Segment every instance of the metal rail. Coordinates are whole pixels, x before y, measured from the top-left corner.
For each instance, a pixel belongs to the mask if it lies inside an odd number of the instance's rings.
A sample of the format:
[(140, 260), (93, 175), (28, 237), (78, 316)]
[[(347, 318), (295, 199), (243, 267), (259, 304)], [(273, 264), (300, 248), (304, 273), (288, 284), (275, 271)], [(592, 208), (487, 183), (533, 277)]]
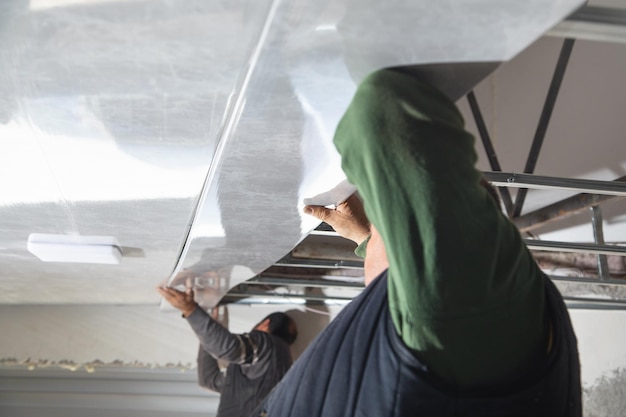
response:
[(275, 266), (283, 266), (307, 268), (343, 269), (359, 269), (363, 268), (363, 261), (332, 260), (301, 258), (296, 258), (289, 255), (274, 263)]
[(553, 241), (549, 241), (530, 239), (523, 239), (527, 247), (532, 250), (556, 251), (560, 252), (583, 253), (587, 253), (599, 255), (615, 255), (626, 256), (626, 247), (620, 246), (602, 244), (588, 243), (576, 243)]
[(611, 181), (606, 181), (557, 177), (501, 172), (483, 172), (484, 177), (493, 184), (499, 186), (522, 188), (543, 189), (558, 189), (579, 192), (622, 196), (626, 196), (626, 183)]
[(583, 309), (622, 310), (626, 310), (626, 300), (614, 300), (602, 299), (575, 297), (570, 297), (567, 296), (563, 297), (569, 309)]
[(620, 8), (601, 7), (593, 6), (587, 6), (581, 8), (566, 19), (558, 24), (547, 33), (548, 36), (581, 39), (586, 40), (606, 42), (626, 43), (626, 9)]
[(314, 280), (310, 279), (286, 278), (273, 277), (259, 276), (239, 285), (263, 285), (307, 287), (312, 288), (328, 288), (332, 287), (343, 288), (364, 288), (364, 282), (356, 282), (337, 280), (330, 280), (318, 279)]

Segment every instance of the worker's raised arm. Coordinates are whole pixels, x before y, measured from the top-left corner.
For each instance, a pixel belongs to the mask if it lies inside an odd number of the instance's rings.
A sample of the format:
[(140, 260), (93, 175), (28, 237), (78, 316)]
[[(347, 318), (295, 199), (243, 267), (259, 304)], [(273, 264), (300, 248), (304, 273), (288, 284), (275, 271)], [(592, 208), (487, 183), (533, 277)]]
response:
[(174, 288), (168, 287), (158, 287), (157, 290), (172, 306), (180, 310), (196, 334), (203, 348), (209, 353), (215, 357), (228, 362), (237, 363), (245, 363), (251, 360), (253, 348), (247, 340), (247, 335), (241, 335), (233, 334), (210, 316), (201, 308), (197, 304), (194, 300), (193, 292), (189, 290), (185, 292), (179, 291)]
[[(538, 269), (523, 244), (518, 232), (502, 214), (494, 201), (480, 184), (481, 175), (474, 166), (477, 160), (473, 137), (465, 131), (461, 115), (453, 103), (442, 93), (409, 74), (391, 69), (374, 72), (361, 83), (335, 134), (335, 144), (342, 157), (342, 167), (349, 181), (355, 185), (363, 199), (367, 216), (382, 238), (389, 263), (388, 277), (389, 305), (394, 324), (406, 345), (420, 353), (437, 373), (452, 381), (478, 383), (498, 377), (527, 362), (529, 353), (543, 340), (543, 283)], [(486, 363), (493, 364), (492, 370), (478, 370)], [(516, 322), (510, 320), (511, 315), (520, 315)], [(515, 359), (505, 358), (512, 352)]]

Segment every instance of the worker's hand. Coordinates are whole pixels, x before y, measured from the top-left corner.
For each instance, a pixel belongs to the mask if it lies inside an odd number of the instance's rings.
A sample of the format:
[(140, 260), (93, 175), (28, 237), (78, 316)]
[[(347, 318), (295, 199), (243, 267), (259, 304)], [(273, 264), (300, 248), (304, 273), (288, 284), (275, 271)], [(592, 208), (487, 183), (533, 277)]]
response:
[(164, 299), (175, 308), (181, 311), (184, 317), (188, 317), (199, 305), (194, 301), (194, 295), (193, 290), (189, 289), (185, 292), (179, 291), (171, 287), (157, 287), (157, 290)]
[(352, 194), (346, 201), (338, 205), (335, 209), (331, 209), (321, 206), (311, 206), (309, 205), (304, 207), (304, 212), (313, 216), (333, 227), (334, 230), (343, 237), (353, 241), (358, 244), (362, 243), (370, 234), (369, 226), (369, 222), (365, 214), (362, 203), (356, 194)]

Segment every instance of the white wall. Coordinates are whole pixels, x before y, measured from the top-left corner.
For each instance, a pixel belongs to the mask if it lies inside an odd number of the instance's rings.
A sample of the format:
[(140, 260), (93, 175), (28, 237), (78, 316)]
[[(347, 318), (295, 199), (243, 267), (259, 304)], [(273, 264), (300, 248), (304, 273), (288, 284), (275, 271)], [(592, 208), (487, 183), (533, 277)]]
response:
[[(66, 417), (90, 416), (129, 417), (157, 416), (168, 410), (182, 417), (201, 415), (198, 410), (209, 410), (217, 406), (218, 397), (196, 387), (194, 366), (197, 342), (186, 322), (177, 313), (161, 312), (157, 306), (133, 307), (64, 307), (0, 306), (0, 348), (5, 366), (0, 368), (0, 416), (33, 417), (41, 415)], [(607, 411), (626, 408), (626, 387), (623, 383), (626, 371), (626, 312), (609, 310), (570, 310), (578, 337), (582, 366), (582, 379), (588, 416), (613, 415)], [(273, 306), (233, 306), (230, 310), (231, 330), (246, 331), (267, 314), (277, 309)], [(295, 350), (299, 353), (314, 335), (313, 329), (321, 329), (328, 316), (292, 309), (291, 313), (305, 330)], [(34, 372), (27, 372), (27, 366), (6, 366), (14, 361), (33, 364)], [(74, 372), (54, 366), (51, 362), (78, 370)], [(68, 361), (88, 366), (66, 366)], [(331, 318), (337, 313), (337, 308), (330, 308)], [(119, 360), (119, 366), (110, 366)]]

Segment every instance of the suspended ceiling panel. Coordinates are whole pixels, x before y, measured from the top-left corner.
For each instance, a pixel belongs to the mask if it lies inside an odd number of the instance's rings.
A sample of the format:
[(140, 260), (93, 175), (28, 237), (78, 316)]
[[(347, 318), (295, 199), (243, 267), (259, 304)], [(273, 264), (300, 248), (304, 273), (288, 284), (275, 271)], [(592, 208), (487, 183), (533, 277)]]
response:
[[(326, 190), (342, 179), (338, 158), (329, 139), (358, 82), (367, 72), (386, 66), (440, 62), (509, 60), (582, 3), (578, 0), (509, 2), (485, 0), (479, 2), (279, 1), (86, 1), (4, 0), (0, 6), (0, 210), (2, 303), (154, 303), (156, 299), (154, 284), (189, 267), (220, 292), (262, 270), (292, 248), (315, 223), (299, 214), (302, 199)], [(25, 249), (30, 233), (115, 236), (125, 253), (120, 265), (43, 263)]]

